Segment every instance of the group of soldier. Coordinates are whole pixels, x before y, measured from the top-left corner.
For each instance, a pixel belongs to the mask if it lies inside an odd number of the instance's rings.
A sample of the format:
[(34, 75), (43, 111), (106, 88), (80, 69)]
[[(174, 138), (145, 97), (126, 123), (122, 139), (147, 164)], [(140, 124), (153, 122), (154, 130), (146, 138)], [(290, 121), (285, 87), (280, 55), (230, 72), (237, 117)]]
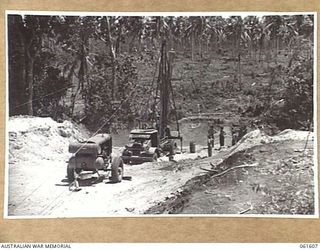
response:
[[(232, 133), (232, 145), (234, 145), (247, 133), (247, 129), (246, 126), (241, 126), (240, 128), (236, 130), (232, 127), (231, 131)], [(215, 144), (214, 141), (214, 135), (216, 132), (213, 125), (210, 125), (209, 129), (208, 130), (208, 138), (207, 142), (208, 148), (209, 151), (213, 149)], [(225, 144), (225, 140), (226, 132), (225, 132), (223, 127), (221, 125), (219, 133), (219, 142), (220, 148), (224, 146)]]
[[(216, 131), (215, 132), (214, 127), (212, 124), (209, 128), (208, 133), (208, 147), (214, 148), (214, 135)], [(224, 132), (223, 127), (220, 127), (219, 140), (221, 148), (223, 145), (224, 147), (224, 141), (226, 133)]]

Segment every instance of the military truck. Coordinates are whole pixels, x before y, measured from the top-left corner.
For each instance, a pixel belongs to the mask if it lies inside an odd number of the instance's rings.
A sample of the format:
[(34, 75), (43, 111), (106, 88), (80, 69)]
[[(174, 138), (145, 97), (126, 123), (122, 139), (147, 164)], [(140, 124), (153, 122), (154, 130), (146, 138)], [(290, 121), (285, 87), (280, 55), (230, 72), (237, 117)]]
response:
[(98, 134), (90, 138), (84, 142), (74, 142), (69, 144), (69, 152), (73, 154), (68, 162), (67, 171), (67, 177), (70, 182), (90, 176), (96, 174), (100, 177), (106, 177), (99, 172), (103, 171), (109, 174), (111, 171), (111, 181), (115, 183), (121, 182), (123, 177), (124, 171), (123, 162), (121, 157), (111, 157), (112, 149), (112, 138), (109, 134), (103, 133), (102, 134)]
[(135, 163), (152, 162), (157, 161), (158, 157), (162, 155), (168, 156), (170, 160), (172, 160), (177, 148), (176, 140), (182, 137), (175, 137), (170, 135), (167, 129), (167, 134), (164, 138), (160, 139), (158, 130), (150, 128), (152, 129), (135, 129), (130, 132), (129, 143), (126, 145), (121, 157), (122, 157), (124, 163)]
[(160, 149), (159, 147), (160, 143), (157, 129), (135, 129), (130, 132), (129, 141), (124, 150), (122, 154), (122, 158), (124, 163), (135, 163), (150, 162), (157, 161), (157, 159), (160, 155)]

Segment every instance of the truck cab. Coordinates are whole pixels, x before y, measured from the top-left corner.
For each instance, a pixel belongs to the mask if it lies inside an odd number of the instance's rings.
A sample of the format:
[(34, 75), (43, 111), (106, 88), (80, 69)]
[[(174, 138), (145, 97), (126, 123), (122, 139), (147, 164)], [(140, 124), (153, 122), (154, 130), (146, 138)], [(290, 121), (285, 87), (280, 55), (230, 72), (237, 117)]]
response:
[(158, 131), (155, 129), (135, 129), (130, 132), (129, 142), (126, 146), (122, 154), (122, 158), (125, 163), (136, 163), (157, 161), (157, 159), (160, 155), (160, 141)]

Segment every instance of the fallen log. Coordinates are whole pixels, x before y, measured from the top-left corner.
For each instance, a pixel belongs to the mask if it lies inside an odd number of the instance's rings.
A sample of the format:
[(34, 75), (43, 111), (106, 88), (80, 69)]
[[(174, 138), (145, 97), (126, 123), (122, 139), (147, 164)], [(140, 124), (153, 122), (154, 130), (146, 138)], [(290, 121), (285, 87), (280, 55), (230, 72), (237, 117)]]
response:
[(249, 208), (239, 212), (239, 214), (243, 214), (248, 212), (252, 210), (253, 208), (252, 204)]
[(246, 164), (237, 166), (230, 168), (227, 169), (215, 175), (211, 176), (211, 178), (218, 177), (223, 175), (233, 170), (243, 168), (249, 167), (253, 167), (258, 166), (258, 163), (253, 163), (255, 164)]
[(218, 167), (214, 164), (210, 162), (210, 165), (214, 168)]
[(208, 190), (205, 190), (204, 194), (205, 192), (205, 194), (218, 195), (217, 193), (212, 192)]
[(219, 172), (217, 170), (209, 169), (204, 168), (200, 167), (201, 170), (204, 170), (210, 172), (216, 172), (214, 173)]

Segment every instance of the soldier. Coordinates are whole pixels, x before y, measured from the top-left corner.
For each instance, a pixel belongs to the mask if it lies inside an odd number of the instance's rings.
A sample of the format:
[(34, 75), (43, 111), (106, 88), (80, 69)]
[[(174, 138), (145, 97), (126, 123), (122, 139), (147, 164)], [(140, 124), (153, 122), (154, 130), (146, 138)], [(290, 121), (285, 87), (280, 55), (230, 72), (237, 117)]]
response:
[(238, 135), (238, 131), (236, 130), (232, 127), (232, 145), (235, 145), (237, 143)]
[(245, 125), (241, 126), (239, 134), (239, 139), (241, 139), (245, 134), (246, 136), (247, 130), (247, 129)]
[(226, 133), (224, 132), (223, 127), (220, 127), (219, 142), (220, 140), (220, 147), (223, 147), (224, 145), (224, 141)]
[(157, 131), (158, 129), (158, 133), (160, 129), (160, 117), (161, 116), (157, 115), (154, 125), (154, 127)]
[(214, 147), (214, 135), (215, 131), (213, 125), (211, 125), (208, 131), (208, 137), (207, 135), (208, 139), (208, 146), (210, 145), (213, 149)]
[(171, 135), (170, 128), (167, 126), (165, 129), (164, 133), (166, 137), (170, 137)]

